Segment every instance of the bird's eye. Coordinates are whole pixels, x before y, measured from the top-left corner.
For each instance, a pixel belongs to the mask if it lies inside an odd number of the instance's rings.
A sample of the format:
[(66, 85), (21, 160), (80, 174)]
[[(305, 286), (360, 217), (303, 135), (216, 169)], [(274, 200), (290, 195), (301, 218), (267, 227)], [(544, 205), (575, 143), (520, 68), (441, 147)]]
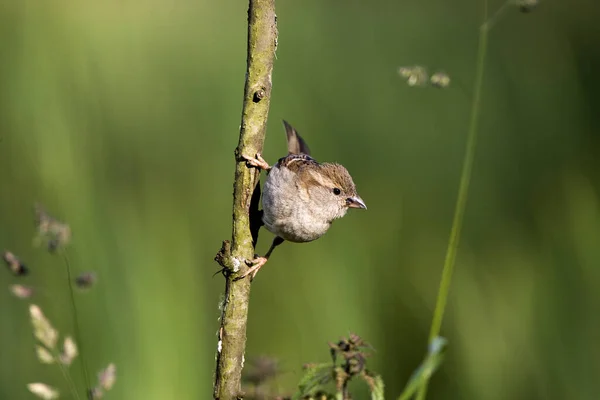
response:
[(335, 195), (339, 195), (341, 194), (341, 190), (339, 188), (335, 188), (334, 187), (333, 192)]

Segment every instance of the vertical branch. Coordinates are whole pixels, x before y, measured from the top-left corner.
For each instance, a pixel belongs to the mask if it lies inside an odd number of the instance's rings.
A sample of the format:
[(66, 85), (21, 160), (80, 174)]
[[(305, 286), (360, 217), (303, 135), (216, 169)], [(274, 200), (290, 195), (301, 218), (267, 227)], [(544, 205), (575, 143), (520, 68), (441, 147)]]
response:
[(247, 268), (246, 260), (252, 260), (254, 253), (253, 239), (251, 234), (250, 213), (259, 211), (250, 209), (252, 195), (259, 180), (259, 170), (247, 167), (241, 155), (253, 156), (262, 151), (265, 134), (271, 94), (273, 65), (276, 47), (277, 35), (275, 8), (275, 0), (249, 0), (248, 21), (247, 68), (239, 142), (235, 151), (236, 163), (233, 199), (233, 215), (232, 242), (226, 241), (215, 259), (222, 266), (226, 281), (217, 351), (216, 370), (213, 398), (226, 400), (242, 398), (241, 379), (246, 341), (246, 332), (250, 290), (250, 279), (234, 279)]

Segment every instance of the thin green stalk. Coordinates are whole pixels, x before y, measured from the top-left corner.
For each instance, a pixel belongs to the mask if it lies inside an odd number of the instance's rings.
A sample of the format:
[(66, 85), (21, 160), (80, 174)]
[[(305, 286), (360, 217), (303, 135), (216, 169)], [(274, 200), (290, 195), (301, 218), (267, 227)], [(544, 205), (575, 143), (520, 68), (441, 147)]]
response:
[(79, 354), (81, 359), (82, 371), (84, 378), (86, 393), (88, 393), (91, 389), (91, 384), (87, 367), (84, 356), (83, 343), (82, 338), (80, 332), (80, 325), (78, 315), (73, 287), (73, 282), (71, 272), (71, 267), (68, 255), (66, 250), (63, 250), (63, 254), (65, 262), (67, 272), (68, 286), (70, 293), (70, 298), (72, 307), (74, 326), (74, 333), (79, 349)]
[(506, 0), (501, 6), (490, 18), (486, 20), (482, 26), (482, 28), (486, 29), (489, 32), (492, 28), (494, 24), (498, 21), (503, 14), (508, 8), (509, 6), (514, 5), (514, 0)]
[(80, 397), (78, 393), (74, 382), (68, 371), (62, 363), (59, 356), (56, 353), (56, 351), (53, 352), (54, 361), (59, 367), (63, 375), (69, 386), (71, 392), (74, 399), (79, 400), (80, 400)]
[[(430, 331), (429, 342), (439, 336), (451, 284), (460, 237), (467, 201), (475, 152), (481, 101), (481, 97), (489, 28), (487, 21), (488, 8), (487, 0), (484, 0), (484, 23), (480, 28), (478, 51), (473, 96), (465, 157), (463, 163), (457, 199), (450, 236), (445, 259), (433, 318)], [(428, 381), (427, 379), (419, 389), (417, 396), (417, 400), (424, 400), (426, 396)]]

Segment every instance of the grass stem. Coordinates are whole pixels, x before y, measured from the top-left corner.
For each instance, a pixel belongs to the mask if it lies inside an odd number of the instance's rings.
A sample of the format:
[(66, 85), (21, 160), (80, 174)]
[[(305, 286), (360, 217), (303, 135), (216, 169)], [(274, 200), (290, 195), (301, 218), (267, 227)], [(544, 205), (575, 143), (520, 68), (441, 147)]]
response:
[(85, 363), (83, 343), (80, 331), (80, 326), (76, 304), (72, 278), (70, 261), (66, 250), (63, 250), (63, 255), (65, 262), (67, 274), (68, 284), (73, 315), (74, 327), (74, 333), (79, 349), (80, 358), (85, 385), (86, 394), (91, 390), (91, 384), (86, 362)]
[(76, 385), (75, 384), (69, 372), (62, 363), (60, 357), (54, 352), (53, 354), (55, 363), (58, 364), (59, 367), (63, 375), (69, 386), (72, 395), (74, 400), (80, 400), (80, 397), (77, 391)]

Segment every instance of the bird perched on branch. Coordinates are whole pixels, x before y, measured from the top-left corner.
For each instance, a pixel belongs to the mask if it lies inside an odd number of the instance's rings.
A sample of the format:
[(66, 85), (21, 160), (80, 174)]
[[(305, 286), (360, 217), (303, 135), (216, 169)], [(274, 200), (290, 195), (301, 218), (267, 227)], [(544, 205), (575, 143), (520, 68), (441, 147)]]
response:
[(262, 202), (263, 210), (262, 221), (267, 229), (276, 235), (268, 252), (262, 257), (258, 257), (252, 260), (252, 265), (240, 278), (250, 275), (252, 280), (266, 262), (275, 248), (285, 241), (301, 243), (313, 241), (326, 233), (334, 220), (343, 217), (349, 208), (366, 209), (365, 203), (357, 193), (353, 180), (346, 168), (336, 163), (319, 163), (311, 157), (309, 147), (294, 128), (284, 120), (283, 122), (287, 135), (288, 155), (282, 158), (272, 167), (258, 154), (254, 157), (243, 156), (249, 165), (267, 171), (268, 175), (263, 187)]

